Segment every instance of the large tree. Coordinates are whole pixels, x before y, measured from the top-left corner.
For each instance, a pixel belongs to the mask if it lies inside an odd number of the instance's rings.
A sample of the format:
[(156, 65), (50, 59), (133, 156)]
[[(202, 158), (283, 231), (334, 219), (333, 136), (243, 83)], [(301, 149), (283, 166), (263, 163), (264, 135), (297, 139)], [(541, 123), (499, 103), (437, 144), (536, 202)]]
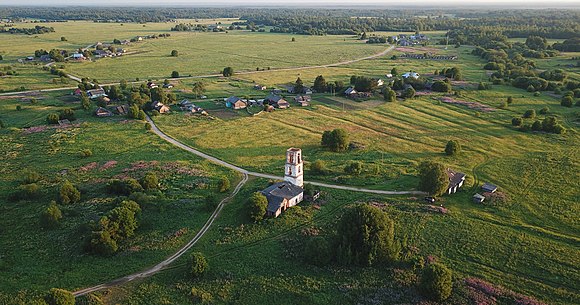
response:
[(202, 253), (198, 252), (193, 252), (190, 258), (190, 270), (193, 277), (200, 277), (207, 271), (208, 267), (208, 263), (206, 259)]
[(346, 130), (342, 129), (335, 129), (331, 131), (325, 131), (322, 136), (321, 144), (326, 147), (333, 151), (337, 152), (344, 151), (348, 148), (349, 142), (349, 135)]
[(378, 208), (367, 204), (359, 204), (347, 210), (339, 221), (337, 231), (338, 237), (337, 256), (339, 263), (348, 265), (352, 264), (364, 266), (368, 266), (383, 262), (391, 262), (397, 259), (399, 252), (399, 248), (394, 239), (394, 222), (389, 218), (387, 214)]
[(205, 83), (201, 81), (198, 81), (193, 84), (192, 93), (196, 96), (194, 97), (198, 98), (204, 94), (205, 90)]
[(419, 189), (435, 196), (442, 195), (447, 189), (449, 185), (449, 179), (447, 175), (445, 166), (436, 162), (426, 161), (421, 163), (419, 167)]
[(64, 204), (74, 203), (79, 201), (81, 196), (80, 192), (74, 187), (74, 185), (67, 180), (65, 180), (63, 184), (61, 186), (59, 194), (60, 202)]
[(227, 67), (223, 69), (222, 74), (225, 77), (229, 77), (233, 76), (234, 72), (233, 68), (231, 67)]
[(322, 75), (318, 75), (320, 76), (317, 76), (314, 82), (313, 89), (317, 91), (315, 92), (322, 93), (327, 91), (327, 84), (325, 79)]
[(248, 201), (248, 213), (251, 219), (255, 222), (261, 221), (266, 213), (268, 203), (267, 199), (263, 194), (259, 192), (254, 192)]
[(300, 77), (298, 77), (295, 82), (294, 85), (294, 93), (299, 94), (301, 94), (303, 92), (304, 88), (303, 82)]
[(445, 149), (445, 153), (450, 156), (455, 155), (459, 153), (461, 149), (461, 147), (458, 141), (454, 140), (450, 140), (446, 145)]

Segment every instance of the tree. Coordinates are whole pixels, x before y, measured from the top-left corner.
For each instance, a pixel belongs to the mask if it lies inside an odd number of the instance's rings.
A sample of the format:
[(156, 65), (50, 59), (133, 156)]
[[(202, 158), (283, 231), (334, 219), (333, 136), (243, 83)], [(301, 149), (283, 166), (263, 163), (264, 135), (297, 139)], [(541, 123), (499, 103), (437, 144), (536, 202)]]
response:
[(193, 277), (196, 278), (200, 277), (207, 271), (208, 267), (208, 263), (206, 259), (202, 253), (198, 252), (193, 252), (190, 258), (190, 270)]
[(229, 77), (233, 76), (234, 72), (233, 68), (231, 67), (227, 67), (223, 69), (222, 74), (225, 77)]
[(179, 72), (177, 71), (172, 71), (171, 78), (179, 78), (180, 76)]
[[(112, 85), (108, 91), (108, 95), (110, 98), (115, 100), (118, 99), (122, 98), (123, 96), (122, 90), (118, 87), (120, 86)], [(126, 85), (125, 86), (126, 88)]]
[(201, 81), (200, 81), (193, 83), (193, 87), (192, 91), (195, 95), (196, 98), (198, 98), (204, 94), (205, 90), (205, 83)]
[(432, 90), (438, 92), (450, 92), (452, 88), (450, 84), (447, 82), (443, 82), (445, 81), (437, 80), (439, 81), (435, 81), (432, 85)]
[(391, 74), (394, 78), (395, 77), (398, 75), (398, 71), (397, 68), (393, 67), (391, 70)]
[(321, 160), (315, 160), (310, 166), (311, 172), (316, 175), (321, 175), (325, 174), (326, 170), (326, 168), (325, 163)]
[(70, 121), (72, 121), (76, 119), (74, 110), (71, 108), (66, 108), (60, 112), (59, 119), (62, 120), (66, 119)]
[(149, 172), (145, 174), (145, 175), (141, 180), (141, 186), (146, 190), (155, 189), (159, 188), (159, 181), (155, 173), (151, 172)]
[(325, 78), (321, 75), (320, 75), (316, 77), (314, 81), (313, 88), (316, 92), (321, 93), (326, 92), (328, 87)]
[(573, 98), (571, 96), (567, 95), (565, 96), (563, 96), (561, 100), (561, 105), (567, 107), (572, 107), (573, 103)]
[(107, 256), (114, 254), (118, 250), (118, 246), (116, 240), (114, 240), (109, 232), (103, 228), (97, 231), (93, 231), (89, 245), (91, 252), (98, 254)]
[(451, 156), (455, 155), (459, 153), (461, 149), (461, 147), (458, 141), (454, 140), (450, 140), (446, 145), (445, 149), (445, 153), (450, 156)]
[(134, 233), (138, 226), (138, 223), (136, 217), (136, 212), (132, 209), (127, 206), (119, 206), (110, 211), (109, 216), (110, 223), (114, 229), (108, 231), (110, 232), (112, 238), (116, 240), (132, 237)]
[(248, 201), (248, 215), (254, 222), (258, 222), (262, 220), (265, 216), (268, 203), (267, 198), (263, 194), (259, 192), (254, 192), (251, 196)]
[(363, 167), (362, 162), (358, 161), (353, 161), (347, 165), (344, 169), (345, 173), (346, 173), (350, 175), (359, 175), (362, 173)]
[(295, 42), (296, 41), (294, 36), (293, 38), (292, 36), (291, 41), (291, 42)]
[(513, 102), (513, 97), (512, 96), (508, 96), (506, 101), (508, 104), (512, 104)]
[(55, 201), (51, 201), (51, 202), (47, 208), (42, 212), (41, 217), (41, 225), (46, 228), (53, 228), (58, 226), (62, 217), (62, 213), (60, 209), (58, 207)]
[(394, 223), (388, 216), (388, 215), (376, 207), (365, 204), (359, 204), (347, 210), (339, 221), (337, 230), (338, 240), (336, 251), (339, 263), (347, 265), (356, 264), (354, 265), (370, 266), (382, 262), (394, 261), (398, 256), (399, 250), (394, 240)]
[(403, 93), (403, 97), (406, 98), (413, 98), (415, 96), (416, 92), (414, 88), (412, 87), (408, 87)]
[(331, 131), (325, 131), (322, 136), (321, 145), (328, 148), (332, 151), (337, 152), (344, 151), (348, 148), (349, 142), (349, 136), (347, 132), (343, 129), (335, 129)]
[(138, 105), (136, 104), (134, 104), (130, 106), (127, 114), (127, 117), (134, 119), (138, 119), (140, 115), (140, 110)]
[(439, 163), (428, 161), (422, 162), (419, 167), (419, 189), (428, 193), (435, 196), (439, 196), (443, 194), (447, 189), (449, 185), (449, 179), (447, 175), (445, 167)]
[(521, 126), (523, 122), (522, 118), (516, 117), (512, 118), (512, 122), (511, 120), (512, 125), (517, 127)]
[(218, 180), (217, 190), (221, 193), (225, 192), (230, 189), (230, 183), (229, 179), (225, 176), (223, 176)]
[(538, 36), (529, 36), (526, 40), (525, 44), (526, 44), (530, 49), (538, 51), (547, 49), (548, 44), (546, 38), (545, 38)]
[(441, 263), (433, 262), (423, 269), (420, 284), (420, 289), (423, 294), (432, 300), (440, 302), (446, 300), (451, 295), (452, 289), (452, 271)]
[(59, 115), (56, 113), (51, 113), (47, 115), (47, 123), (50, 124), (57, 124), (59, 120)]
[(294, 87), (294, 93), (299, 94), (301, 94), (303, 92), (304, 88), (303, 82), (299, 76), (295, 82)]
[(549, 108), (547, 106), (543, 107), (542, 109), (540, 109), (539, 113), (543, 115), (545, 115), (549, 113)]
[(89, 110), (91, 106), (91, 103), (88, 97), (84, 94), (81, 97), (81, 107), (85, 110)]
[(531, 109), (532, 110), (528, 110), (523, 114), (523, 118), (530, 118), (532, 119), (536, 117), (536, 113), (535, 110)]
[(173, 57), (177, 57), (179, 54), (177, 50), (172, 50), (171, 53), (172, 58)]
[(390, 102), (395, 102), (396, 100), (396, 92), (389, 87), (387, 85), (384, 90), (383, 92), (384, 98), (385, 101)]
[(75, 298), (72, 292), (62, 289), (54, 288), (53, 287), (45, 297), (45, 301), (50, 305), (74, 305), (75, 303)]
[(60, 201), (63, 205), (64, 204), (74, 203), (79, 201), (81, 196), (80, 192), (74, 186), (74, 185), (67, 180), (65, 180), (63, 184), (61, 186), (59, 194), (60, 196)]

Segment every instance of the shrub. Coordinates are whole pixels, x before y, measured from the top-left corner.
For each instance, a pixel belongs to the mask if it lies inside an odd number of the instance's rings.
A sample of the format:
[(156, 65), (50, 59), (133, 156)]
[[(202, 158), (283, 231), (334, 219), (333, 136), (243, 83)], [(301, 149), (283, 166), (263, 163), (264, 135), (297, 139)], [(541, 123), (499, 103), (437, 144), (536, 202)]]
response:
[(420, 284), (420, 290), (426, 297), (439, 302), (446, 300), (451, 295), (452, 289), (452, 271), (442, 264), (434, 262), (429, 264), (423, 271)]
[(338, 262), (347, 265), (355, 265), (370, 266), (380, 262), (393, 261), (398, 257), (399, 250), (394, 240), (394, 223), (386, 214), (378, 208), (365, 204), (359, 204), (347, 210), (341, 218), (338, 224), (337, 232), (339, 241), (336, 250)]
[(542, 129), (542, 125), (540, 121), (536, 120), (531, 126), (531, 129), (534, 131), (541, 131)]
[(208, 263), (206, 259), (202, 253), (198, 252), (194, 252), (191, 256), (190, 261), (190, 270), (193, 277), (196, 278), (200, 277), (207, 271), (208, 267)]
[(75, 303), (75, 298), (73, 294), (69, 291), (63, 289), (53, 288), (52, 288), (47, 295), (46, 294), (45, 301), (50, 305), (74, 305)]
[(573, 103), (573, 98), (571, 96), (567, 95), (563, 97), (562, 97), (561, 101), (561, 105), (567, 107), (572, 107)]
[(79, 154), (81, 156), (79, 157), (85, 158), (89, 157), (93, 155), (92, 151), (89, 149), (85, 149), (81, 150)]
[(31, 171), (27, 170), (22, 173), (22, 177), (21, 182), (22, 184), (26, 184), (37, 183), (41, 178), (40, 174), (34, 171)]
[(146, 122), (144, 126), (145, 128), (145, 130), (150, 131), (152, 128), (151, 124), (148, 122)]
[(194, 304), (211, 304), (213, 298), (211, 294), (211, 293), (195, 287), (194, 286), (191, 290), (191, 295), (193, 299)]
[(117, 242), (113, 239), (108, 231), (102, 229), (98, 231), (93, 231), (91, 237), (89, 246), (91, 251), (96, 254), (104, 255), (106, 256), (114, 254), (118, 249)]
[(229, 77), (233, 76), (234, 72), (233, 68), (231, 67), (227, 67), (223, 69), (222, 74), (225, 77)]
[(509, 96), (506, 101), (508, 104), (512, 104), (513, 102), (513, 97), (511, 96)]
[(442, 81), (438, 80), (440, 81), (435, 81), (432, 85), (432, 90), (438, 92), (450, 92), (452, 88), (451, 89), (451, 85), (447, 82)]
[(1, 120), (0, 121), (0, 129), (2, 129), (6, 127), (5, 123)]
[(310, 166), (311, 172), (315, 175), (321, 175), (325, 174), (326, 170), (326, 168), (325, 163), (321, 160), (315, 160)]
[(386, 86), (383, 92), (384, 98), (385, 101), (390, 102), (395, 102), (396, 100), (396, 92), (390, 88)]
[(536, 117), (536, 113), (535, 110), (531, 109), (532, 110), (528, 110), (523, 114), (523, 118), (530, 118), (532, 119)]
[(229, 179), (225, 176), (222, 176), (219, 180), (217, 186), (217, 188), (218, 192), (222, 193), (228, 191), (230, 188), (230, 183)]
[(130, 178), (124, 180), (114, 179), (110, 180), (107, 186), (107, 191), (110, 193), (120, 195), (129, 195), (133, 193), (139, 192), (143, 192), (144, 190), (137, 180)]
[(77, 188), (73, 187), (75, 186), (67, 180), (65, 180), (60, 189), (59, 196), (60, 201), (62, 204), (66, 204), (78, 202), (80, 199), (81, 195)]
[(449, 140), (446, 145), (445, 150), (446, 155), (452, 156), (457, 154), (460, 152), (461, 148), (461, 147), (458, 141), (454, 140)]
[(47, 115), (47, 123), (50, 124), (57, 124), (59, 120), (59, 115), (55, 113), (52, 113)]
[(179, 72), (177, 71), (172, 71), (171, 78), (179, 78), (180, 76)]
[(511, 123), (512, 121), (512, 125), (517, 127), (522, 125), (523, 121), (522, 118), (517, 117), (513, 117)]
[(62, 120), (67, 119), (70, 121), (72, 121), (76, 119), (74, 110), (70, 108), (65, 108), (67, 109), (62, 110), (59, 116), (59, 119)]
[(549, 108), (547, 107), (543, 107), (539, 112), (540, 114), (545, 115), (549, 113)]
[(21, 105), (17, 105), (16, 108), (17, 111), (21, 111), (22, 110), (22, 106)]
[(51, 202), (47, 208), (42, 212), (41, 217), (41, 225), (46, 228), (53, 228), (58, 226), (62, 217), (62, 213), (60, 209), (58, 207), (55, 201), (51, 201)]
[[(109, 218), (111, 225), (109, 229), (112, 237), (116, 240), (132, 237), (134, 233), (138, 226), (134, 205), (125, 204), (125, 206), (119, 206), (113, 209), (109, 214)], [(137, 204), (132, 201), (129, 202)], [(140, 213), (140, 206), (139, 211)]]
[(11, 195), (11, 199), (16, 200), (30, 200), (35, 198), (38, 196), (40, 188), (39, 187), (36, 183), (32, 183), (30, 184), (26, 184), (18, 186), (16, 192)]
[(145, 174), (145, 175), (141, 180), (141, 186), (146, 190), (159, 188), (159, 181), (155, 173), (151, 172), (149, 172)]
[(413, 98), (415, 96), (416, 92), (414, 88), (412, 87), (408, 87), (410, 88), (405, 89), (402, 96), (405, 98)]
[(350, 175), (360, 175), (362, 172), (363, 167), (362, 162), (358, 161), (353, 161), (344, 168), (345, 173), (349, 174)]
[(423, 191), (427, 192), (432, 195), (437, 196), (442, 195), (447, 189), (449, 182), (445, 167), (442, 164), (434, 162), (427, 161), (420, 164), (419, 169), (419, 189)]
[(172, 58), (173, 57), (177, 57), (179, 54), (177, 50), (172, 50), (171, 53)]
[(251, 196), (248, 201), (248, 215), (254, 222), (258, 222), (262, 220), (265, 216), (268, 203), (267, 198), (263, 194), (259, 192), (254, 192)]

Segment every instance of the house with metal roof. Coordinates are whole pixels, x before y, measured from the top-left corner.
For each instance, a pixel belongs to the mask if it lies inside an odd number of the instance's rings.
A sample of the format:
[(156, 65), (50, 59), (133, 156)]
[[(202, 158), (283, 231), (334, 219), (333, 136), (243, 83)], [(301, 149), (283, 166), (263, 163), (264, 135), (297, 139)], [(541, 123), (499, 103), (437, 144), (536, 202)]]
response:
[(482, 190), (485, 192), (493, 193), (497, 191), (498, 187), (497, 186), (490, 183), (486, 183), (482, 186)]
[(275, 217), (279, 216), (282, 212), (287, 210), (288, 208), (296, 205), (303, 200), (303, 190), (300, 186), (295, 185), (288, 181), (283, 181), (274, 184), (269, 187), (265, 189), (261, 192), (268, 200), (268, 204), (266, 212), (267, 216)]

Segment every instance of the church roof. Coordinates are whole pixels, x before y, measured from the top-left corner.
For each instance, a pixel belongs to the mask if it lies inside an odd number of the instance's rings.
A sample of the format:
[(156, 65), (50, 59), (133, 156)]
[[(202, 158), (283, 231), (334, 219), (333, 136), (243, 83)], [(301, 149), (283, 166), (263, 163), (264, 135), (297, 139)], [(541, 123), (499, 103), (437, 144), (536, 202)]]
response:
[(263, 190), (261, 193), (265, 195), (268, 200), (268, 204), (267, 211), (272, 212), (276, 212), (281, 206), (284, 200), (293, 198), (303, 193), (303, 188), (293, 184), (287, 181), (283, 181), (274, 184)]

